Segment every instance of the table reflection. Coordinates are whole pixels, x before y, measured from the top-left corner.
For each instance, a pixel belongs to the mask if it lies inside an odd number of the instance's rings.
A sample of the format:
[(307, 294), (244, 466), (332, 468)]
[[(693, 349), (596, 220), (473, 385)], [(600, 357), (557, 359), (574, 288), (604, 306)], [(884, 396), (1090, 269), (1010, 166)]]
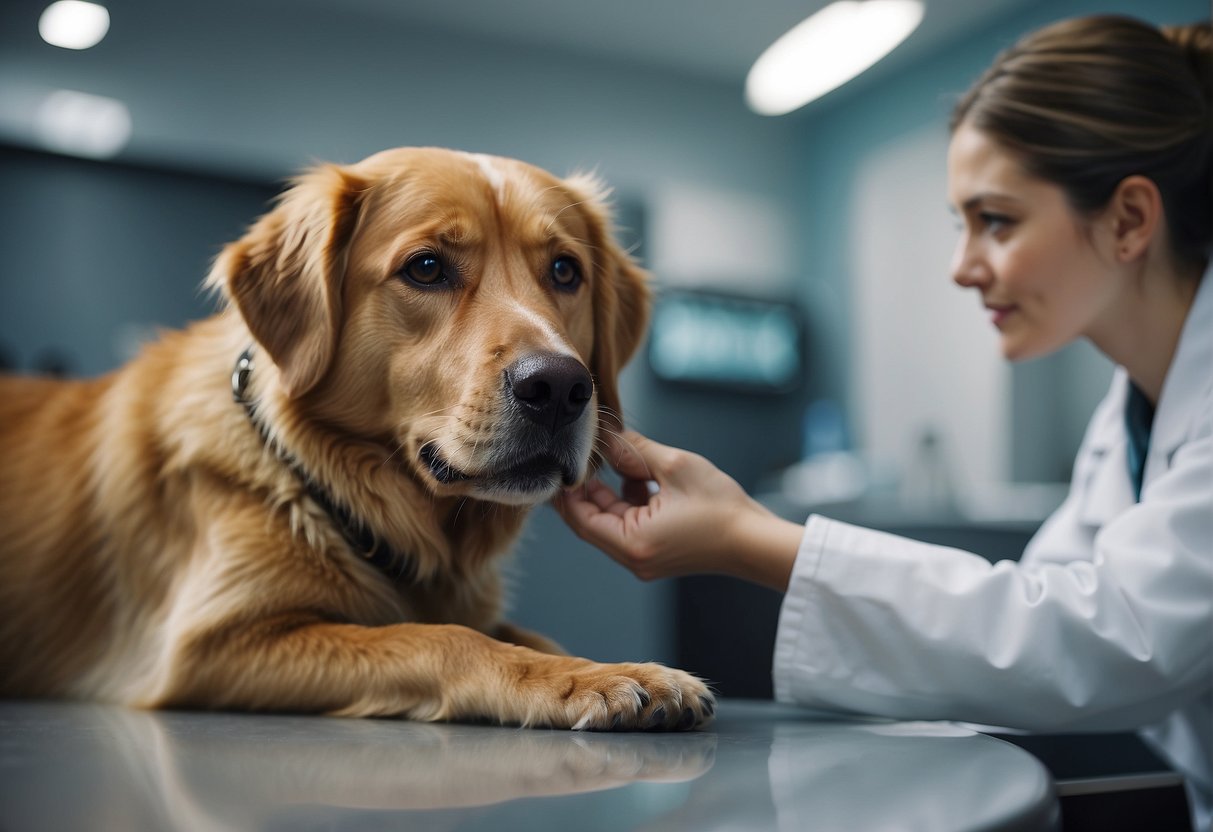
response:
[[(18, 792), (29, 813), (0, 825), (7, 829), (111, 829), (226, 830), (270, 827), (272, 816), (299, 817), (298, 807), (337, 807), (362, 810), (433, 810), (490, 805), (522, 798), (567, 795), (606, 790), (638, 782), (677, 783), (698, 777), (712, 767), (717, 740), (713, 734), (602, 734), (465, 725), (436, 725), (394, 720), (364, 720), (293, 716), (151, 712), (104, 706), (22, 702), (19, 721), (0, 719), (0, 752), (5, 752), (3, 794)], [(43, 778), (21, 785), (22, 771), (58, 772), (53, 784)], [(55, 800), (55, 791), (71, 795), (70, 801)]]
[(708, 731), (682, 734), (608, 734), (300, 716), (137, 711), (98, 705), (37, 702), (0, 702), (0, 829), (9, 832), (85, 829), (98, 832), (258, 830), (290, 832), (399, 829), (421, 832), (528, 830), (682, 832), (881, 830), (1046, 830), (1058, 827), (1058, 807), (1051, 781), (1041, 764), (1017, 747), (950, 724), (847, 719), (763, 702), (725, 701)]

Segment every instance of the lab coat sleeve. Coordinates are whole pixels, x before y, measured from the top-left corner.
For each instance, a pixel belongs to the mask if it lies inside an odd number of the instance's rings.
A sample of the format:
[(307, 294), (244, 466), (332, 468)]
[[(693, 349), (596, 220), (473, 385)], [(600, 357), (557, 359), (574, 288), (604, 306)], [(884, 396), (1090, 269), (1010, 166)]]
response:
[(1208, 689), (1213, 673), (1213, 440), (1208, 422), (1176, 451), (1169, 469), (1152, 484), (1149, 501), (1136, 504), (1102, 527), (1094, 540), (1094, 551), (1067, 563), (1052, 561), (1027, 566), (1006, 560), (995, 564), (973, 554), (926, 544), (813, 516), (808, 522), (780, 616), (773, 667), (777, 700), (904, 719), (949, 719), (1038, 731), (1132, 729), (1161, 718)]

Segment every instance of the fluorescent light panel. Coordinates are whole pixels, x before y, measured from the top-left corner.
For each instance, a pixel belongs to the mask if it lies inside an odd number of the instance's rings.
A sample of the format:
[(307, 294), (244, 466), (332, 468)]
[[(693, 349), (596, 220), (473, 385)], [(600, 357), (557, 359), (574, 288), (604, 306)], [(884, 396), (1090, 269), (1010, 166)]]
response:
[(57, 90), (42, 100), (36, 115), (36, 132), (43, 146), (52, 151), (91, 158), (107, 158), (117, 155), (128, 143), (132, 130), (132, 123), (129, 111), (124, 103), (115, 99), (71, 90)]
[(108, 31), (110, 20), (108, 10), (100, 5), (80, 0), (58, 0), (45, 9), (39, 20), (39, 33), (47, 43), (64, 48), (79, 50), (88, 49), (101, 41)]
[(793, 111), (845, 83), (869, 68), (899, 45), (920, 24), (924, 11), (921, 0), (839, 0), (817, 12), (780, 37), (758, 59), (750, 70), (746, 83), (746, 100), (751, 109), (763, 115), (780, 115)]

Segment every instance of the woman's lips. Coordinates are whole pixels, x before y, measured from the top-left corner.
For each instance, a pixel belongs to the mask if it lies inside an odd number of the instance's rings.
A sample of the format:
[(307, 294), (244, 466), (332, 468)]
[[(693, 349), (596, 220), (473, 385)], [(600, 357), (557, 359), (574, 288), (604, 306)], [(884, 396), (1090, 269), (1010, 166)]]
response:
[(1015, 310), (1016, 306), (1007, 306), (987, 305), (986, 307), (991, 314), (991, 321), (993, 325), (1000, 328), (1006, 320)]

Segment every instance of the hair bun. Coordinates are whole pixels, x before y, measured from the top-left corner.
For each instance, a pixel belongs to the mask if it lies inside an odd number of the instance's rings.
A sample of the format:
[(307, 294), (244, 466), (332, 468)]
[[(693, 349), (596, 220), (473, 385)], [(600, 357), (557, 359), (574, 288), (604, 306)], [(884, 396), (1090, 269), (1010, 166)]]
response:
[(1213, 101), (1213, 29), (1208, 21), (1199, 21), (1192, 24), (1161, 27), (1162, 34), (1182, 52), (1187, 62), (1193, 71), (1207, 103)]

